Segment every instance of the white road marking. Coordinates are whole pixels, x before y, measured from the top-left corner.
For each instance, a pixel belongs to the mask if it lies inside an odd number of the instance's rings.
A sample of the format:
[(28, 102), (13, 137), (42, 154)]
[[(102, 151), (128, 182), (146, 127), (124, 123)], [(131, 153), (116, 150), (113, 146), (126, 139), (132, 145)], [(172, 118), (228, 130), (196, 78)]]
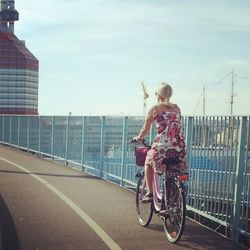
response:
[(52, 185), (35, 174), (34, 174), (27, 169), (18, 164), (15, 163), (4, 158), (0, 157), (0, 161), (1, 160), (14, 166), (25, 172), (36, 179), (43, 184), (49, 189), (52, 191), (59, 197), (75, 212), (92, 228), (95, 232), (105, 243), (110, 249), (115, 250), (121, 250), (121, 249), (118, 244), (114, 241), (112, 239), (93, 219), (89, 216), (79, 207), (70, 199), (59, 190)]

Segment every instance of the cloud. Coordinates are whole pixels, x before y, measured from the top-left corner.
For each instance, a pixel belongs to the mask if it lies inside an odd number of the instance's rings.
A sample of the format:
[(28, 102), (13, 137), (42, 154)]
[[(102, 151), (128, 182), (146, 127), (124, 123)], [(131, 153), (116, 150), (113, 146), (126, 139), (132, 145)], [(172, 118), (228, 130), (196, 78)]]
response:
[[(16, 7), (20, 14), (20, 21), (16, 23), (16, 31), (19, 38), (25, 39), (28, 47), (40, 59), (40, 87), (42, 94), (43, 106), (46, 102), (46, 98), (55, 99), (56, 104), (62, 102), (69, 94), (69, 102), (74, 103), (74, 108), (82, 107), (87, 114), (89, 109), (97, 111), (101, 101), (97, 99), (96, 107), (91, 107), (85, 104), (89, 100), (88, 93), (94, 91), (94, 87), (103, 85), (108, 86), (105, 92), (107, 107), (106, 112), (115, 113), (119, 112), (115, 107), (112, 89), (125, 85), (122, 93), (125, 98), (120, 98), (123, 103), (119, 104), (124, 113), (141, 114), (141, 106), (135, 101), (131, 101), (131, 105), (126, 105), (128, 99), (141, 101), (141, 95), (136, 92), (142, 80), (146, 82), (149, 89), (153, 91), (156, 83), (163, 80), (174, 84), (174, 100), (183, 105), (184, 113), (192, 113), (203, 85), (212, 83), (219, 80), (234, 68), (239, 75), (248, 76), (249, 63), (250, 19), (250, 2), (241, 0), (237, 1), (224, 0), (220, 1), (200, 1), (196, 0), (186, 1), (168, 1), (156, 0), (152, 1), (126, 0), (79, 0), (75, 1), (57, 0), (38, 0), (34, 1), (16, 1)], [(54, 90), (60, 88), (61, 95), (54, 97), (52, 91), (45, 94), (52, 85)], [(210, 110), (216, 110), (216, 106), (210, 104)], [(80, 92), (83, 98), (74, 99)], [(147, 103), (154, 103), (154, 97)], [(66, 102), (64, 108), (68, 110)]]

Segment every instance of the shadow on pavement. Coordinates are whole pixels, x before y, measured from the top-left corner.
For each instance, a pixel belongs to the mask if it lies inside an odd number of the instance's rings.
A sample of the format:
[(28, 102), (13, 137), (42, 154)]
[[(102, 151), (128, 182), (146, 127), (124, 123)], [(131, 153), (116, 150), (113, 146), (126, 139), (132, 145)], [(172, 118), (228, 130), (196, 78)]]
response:
[(77, 175), (79, 174), (74, 175), (70, 174), (71, 175), (63, 174), (47, 173), (40, 173), (34, 172), (28, 173), (20, 171), (12, 171), (4, 170), (0, 170), (0, 173), (5, 173), (22, 174), (33, 174), (42, 176), (46, 176), (61, 177), (78, 178), (90, 179), (94, 179), (103, 180), (100, 178), (95, 176), (82, 174)]
[(21, 250), (21, 249), (17, 233), (14, 222), (7, 206), (4, 200), (0, 194), (0, 234), (1, 234), (0, 238), (3, 250), (11, 250), (9, 249)]
[(212, 249), (216, 250), (217, 249), (238, 250), (245, 249), (242, 247), (234, 243), (230, 240), (213, 231), (203, 227), (199, 226), (198, 226), (193, 222), (191, 223), (187, 223), (185, 227), (184, 232), (181, 239), (178, 243), (178, 245), (183, 247), (186, 249), (200, 250), (201, 249)]
[[(234, 243), (228, 239), (215, 232), (204, 227), (199, 226), (187, 218), (186, 223), (182, 237), (175, 245), (177, 250), (178, 249), (186, 249), (195, 250), (208, 249), (219, 250), (223, 249), (230, 250), (242, 250), (246, 249), (239, 245)], [(144, 228), (146, 229), (144, 230), (152, 230), (160, 232), (162, 232), (163, 238), (164, 236), (165, 238), (164, 233), (163, 225), (159, 222), (159, 224), (149, 224), (149, 226)]]

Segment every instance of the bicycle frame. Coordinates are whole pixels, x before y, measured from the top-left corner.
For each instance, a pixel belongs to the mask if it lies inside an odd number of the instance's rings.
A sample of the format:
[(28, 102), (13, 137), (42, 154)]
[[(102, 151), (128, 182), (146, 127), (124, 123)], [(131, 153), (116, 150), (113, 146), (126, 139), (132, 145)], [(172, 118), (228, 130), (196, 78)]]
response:
[(153, 174), (153, 199), (151, 203), (146, 199), (144, 199), (147, 193), (146, 183), (146, 179), (143, 167), (141, 171), (137, 172), (136, 176), (138, 180), (136, 192), (136, 209), (137, 217), (141, 226), (146, 227), (148, 226), (152, 218), (154, 211), (162, 220), (166, 237), (170, 242), (175, 243), (181, 238), (184, 228), (185, 224), (186, 212), (186, 199), (185, 201), (186, 191), (187, 191), (184, 184), (188, 179), (188, 174), (186, 173), (183, 174), (179, 173), (164, 172), (162, 176), (156, 173)]
[[(163, 205), (165, 207), (164, 201), (166, 201), (166, 193), (165, 186), (166, 188), (164, 181), (163, 184), (163, 192), (161, 195), (159, 188), (159, 180), (158, 182), (159, 176), (155, 173), (154, 172), (153, 181), (153, 202), (154, 208), (156, 213), (158, 213), (163, 209)], [(165, 173), (164, 176), (165, 178)]]
[[(169, 196), (170, 196), (171, 187), (172, 181), (176, 182), (179, 188), (181, 188), (183, 192), (185, 192), (184, 183), (183, 185), (182, 181), (187, 181), (187, 175), (179, 175), (182, 177), (178, 177), (178, 174), (174, 177), (174, 175), (171, 177), (171, 173), (168, 177), (167, 173), (164, 173), (162, 179), (163, 177), (162, 190), (162, 194), (160, 193), (159, 186), (159, 177), (157, 173), (154, 173), (153, 186), (153, 202), (154, 208), (156, 213), (160, 213), (167, 210)], [(173, 180), (172, 180), (171, 178), (174, 178), (178, 178)], [(166, 183), (169, 182), (171, 183)]]
[[(153, 204), (154, 210), (157, 214), (161, 212), (162, 211), (166, 211), (167, 209), (168, 193), (170, 186), (166, 187), (166, 183), (167, 179), (169, 180), (170, 178), (167, 178), (166, 173), (163, 173), (162, 194), (161, 193), (159, 189), (159, 177), (157, 173), (154, 173), (153, 178)], [(179, 183), (179, 187), (185, 192), (184, 184), (182, 182), (188, 181), (187, 180), (187, 174), (185, 174), (179, 176), (178, 180), (175, 180), (176, 182), (178, 181)], [(147, 187), (146, 186), (146, 179), (145, 177), (143, 184), (143, 188)], [(138, 172), (139, 176), (136, 176), (139, 178), (141, 174), (142, 173)]]

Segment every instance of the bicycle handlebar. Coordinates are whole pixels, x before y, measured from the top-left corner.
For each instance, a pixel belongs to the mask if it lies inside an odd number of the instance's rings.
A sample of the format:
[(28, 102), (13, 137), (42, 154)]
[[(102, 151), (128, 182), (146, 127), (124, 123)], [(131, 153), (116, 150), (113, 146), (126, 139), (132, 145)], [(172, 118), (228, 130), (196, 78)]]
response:
[(138, 143), (136, 139), (133, 139), (129, 142), (132, 143)]
[(129, 142), (132, 143), (136, 143), (140, 144), (140, 143), (145, 146), (147, 147), (151, 147), (146, 143), (145, 139), (140, 140), (142, 141), (138, 141), (135, 139), (133, 139)]

